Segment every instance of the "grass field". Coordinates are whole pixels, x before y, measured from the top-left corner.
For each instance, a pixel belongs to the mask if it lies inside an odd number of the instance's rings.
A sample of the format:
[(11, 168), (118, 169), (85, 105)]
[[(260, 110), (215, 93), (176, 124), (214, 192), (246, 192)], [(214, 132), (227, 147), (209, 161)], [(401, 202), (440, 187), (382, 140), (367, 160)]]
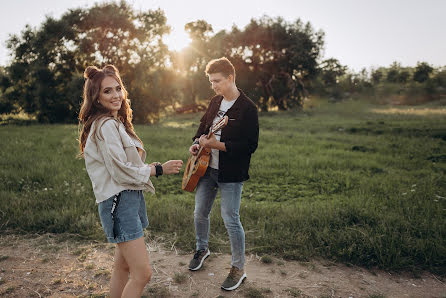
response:
[[(446, 109), (440, 104), (413, 108), (376, 106), (354, 101), (334, 104), (316, 100), (303, 112), (272, 112), (260, 115), (260, 133), (259, 148), (253, 156), (250, 173), (252, 178), (244, 184), (240, 214), (245, 229), (248, 252), (265, 253), (300, 260), (321, 257), (364, 266), (377, 266), (388, 269), (426, 269), (441, 274), (446, 272)], [(105, 241), (98, 218), (90, 181), (84, 167), (84, 161), (77, 158), (77, 125), (6, 125), (0, 127), (0, 231), (35, 233), (47, 232), (60, 233), (66, 232)], [(193, 212), (194, 196), (181, 190), (181, 175), (152, 178), (157, 190), (157, 195), (146, 194), (151, 233), (166, 236), (178, 247), (190, 251), (194, 248)], [(136, 126), (137, 133), (145, 143), (148, 154), (148, 162), (188, 158), (187, 150), (198, 123), (199, 115), (186, 115), (165, 120), (153, 126)], [(212, 250), (229, 251), (230, 247), (219, 209), (218, 199), (212, 212), (210, 246)]]

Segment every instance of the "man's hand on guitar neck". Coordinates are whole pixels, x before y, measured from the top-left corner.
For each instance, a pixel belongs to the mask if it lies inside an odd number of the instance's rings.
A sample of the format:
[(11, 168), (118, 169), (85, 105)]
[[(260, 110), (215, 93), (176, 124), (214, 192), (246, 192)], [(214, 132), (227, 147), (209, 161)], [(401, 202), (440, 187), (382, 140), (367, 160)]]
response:
[(222, 151), (226, 151), (225, 143), (216, 140), (215, 135), (212, 134), (208, 139), (207, 135), (201, 135), (199, 139), (199, 143), (201, 147), (215, 149)]

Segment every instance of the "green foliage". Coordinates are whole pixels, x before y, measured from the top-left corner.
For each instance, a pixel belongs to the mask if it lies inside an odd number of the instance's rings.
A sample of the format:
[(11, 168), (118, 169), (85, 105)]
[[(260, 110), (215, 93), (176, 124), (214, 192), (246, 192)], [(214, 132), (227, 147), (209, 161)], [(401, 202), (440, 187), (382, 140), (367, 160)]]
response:
[(4, 114), (8, 114), (14, 111), (16, 109), (15, 108), (11, 102), (7, 100), (6, 99), (4, 95), (5, 91), (10, 85), (11, 84), (9, 79), (3, 67), (0, 67), (0, 115)]
[(282, 110), (286, 110), (294, 106), (301, 107), (303, 98), (307, 95), (305, 85), (310, 79), (314, 78), (317, 72), (317, 61), (320, 57), (324, 43), (324, 33), (320, 31), (316, 32), (309, 22), (305, 24), (299, 19), (293, 22), (287, 22), (281, 17), (273, 19), (266, 16), (259, 19), (253, 19), (242, 31), (236, 27), (224, 39), (227, 45), (224, 54), (231, 57), (238, 72), (238, 81), (241, 87), (248, 91), (248, 95), (254, 99), (262, 110), (267, 110), (266, 102), (272, 97), (275, 106)]
[(340, 63), (337, 59), (331, 58), (326, 60), (325, 60), (321, 63), (320, 68), (320, 75), (322, 80), (326, 86), (336, 85), (335, 84), (339, 82), (340, 77), (344, 75), (346, 73), (347, 67), (340, 64)]
[(347, 74), (349, 75), (348, 79), (344, 79), (341, 81), (342, 77), (346, 75), (347, 71), (347, 67), (340, 64), (339, 60), (332, 58), (322, 61), (318, 70), (318, 76), (313, 81), (313, 87), (317, 90), (320, 95), (331, 98), (335, 100), (342, 99), (343, 93), (351, 91), (350, 90), (349, 86), (351, 82), (351, 74)]
[(377, 84), (381, 82), (381, 80), (383, 77), (383, 71), (380, 69), (374, 69), (372, 70), (371, 79), (373, 84)]
[(336, 59), (329, 59), (321, 63), (319, 74), (312, 82), (310, 93), (325, 97), (329, 97), (333, 100), (352, 99), (367, 99), (380, 104), (405, 104), (414, 105), (436, 100), (443, 98), (446, 94), (446, 77), (444, 68), (440, 67), (435, 69), (425, 62), (419, 62), (416, 67), (403, 67), (397, 62), (392, 63), (389, 67), (380, 67), (376, 69), (372, 68), (370, 72), (364, 69), (357, 73), (350, 71), (339, 63)]
[[(68, 11), (58, 20), (48, 17), (38, 30), (27, 26), (20, 36), (14, 35), (7, 42), (13, 58), (12, 63), (6, 68), (7, 80), (2, 79), (3, 94), (1, 98), (11, 105), (20, 107), (24, 112), (37, 115), (38, 122), (75, 122), (79, 111), (82, 93), (83, 78), (82, 74), (86, 66), (112, 64), (118, 67), (132, 97), (136, 120), (140, 122), (150, 122), (149, 115), (158, 113), (162, 101), (171, 96), (168, 83), (157, 93), (149, 93), (158, 83), (159, 73), (163, 73), (165, 67), (167, 48), (163, 43), (161, 37), (169, 31), (164, 13), (160, 10), (135, 13), (124, 0), (118, 4), (114, 3), (97, 4), (88, 9), (77, 9)], [(144, 111), (143, 116), (138, 111)], [(7, 107), (1, 109), (8, 111)]]
[(294, 106), (301, 107), (307, 92), (305, 84), (317, 74), (317, 63), (324, 43), (322, 31), (315, 32), (309, 22), (305, 24), (299, 19), (294, 22), (287, 22), (280, 18), (273, 19), (266, 16), (260, 19), (254, 19), (242, 30), (236, 27), (230, 32), (221, 31), (213, 35), (212, 25), (203, 20), (198, 20), (187, 23), (185, 29), (192, 39), (190, 46), (179, 53), (169, 52), (162, 40), (162, 36), (171, 32), (162, 10), (136, 11), (124, 1), (96, 4), (90, 8), (81, 8), (70, 10), (59, 19), (48, 17), (37, 29), (26, 26), (20, 35), (13, 35), (7, 43), (12, 57), (12, 63), (0, 72), (0, 113), (23, 112), (37, 116), (37, 121), (45, 123), (75, 122), (80, 107), (83, 79), (82, 74), (86, 66), (114, 64), (120, 71), (132, 101), (135, 123), (153, 123), (159, 120), (160, 113), (180, 105), (197, 104), (213, 95), (204, 73), (205, 65), (213, 58), (226, 56), (232, 60), (237, 70), (237, 82), (263, 110), (268, 109), (268, 101), (283, 111)]
[(418, 63), (415, 69), (414, 75), (413, 76), (413, 80), (417, 82), (422, 83), (428, 80), (430, 76), (434, 69), (427, 63), (425, 62), (420, 62), (422, 63)]
[(411, 75), (407, 69), (402, 68), (400, 64), (396, 62), (394, 62), (390, 67), (387, 73), (386, 81), (390, 83), (406, 83)]
[(231, 32), (221, 31), (212, 36), (213, 29), (211, 25), (202, 20), (191, 22), (185, 25), (185, 29), (189, 34), (192, 40), (191, 45), (179, 53), (173, 53), (173, 66), (185, 74), (180, 78), (181, 88), (186, 97), (183, 103), (193, 103), (211, 95), (207, 80), (202, 76), (209, 59), (224, 56), (229, 58), (235, 66), (237, 75), (237, 83), (259, 106), (263, 111), (268, 109), (267, 101), (271, 98), (274, 106), (282, 110), (288, 109), (294, 106), (302, 107), (303, 99), (306, 95), (305, 82), (314, 77), (317, 71), (317, 62), (323, 46), (323, 31), (315, 32), (310, 23), (304, 24), (299, 19), (294, 22), (289, 23), (280, 18), (273, 19), (266, 16), (260, 19), (253, 19), (243, 30), (234, 26)]

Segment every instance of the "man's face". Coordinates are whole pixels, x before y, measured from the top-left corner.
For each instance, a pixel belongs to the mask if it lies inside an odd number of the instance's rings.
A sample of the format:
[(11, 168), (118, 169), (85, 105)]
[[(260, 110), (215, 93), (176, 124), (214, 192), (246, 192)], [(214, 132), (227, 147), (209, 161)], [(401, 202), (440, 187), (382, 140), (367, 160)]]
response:
[(230, 75), (226, 77), (224, 74), (220, 73), (213, 73), (208, 75), (210, 84), (211, 82), (211, 87), (217, 95), (223, 95), (228, 92), (227, 91), (231, 90), (233, 83), (233, 77), (234, 76)]

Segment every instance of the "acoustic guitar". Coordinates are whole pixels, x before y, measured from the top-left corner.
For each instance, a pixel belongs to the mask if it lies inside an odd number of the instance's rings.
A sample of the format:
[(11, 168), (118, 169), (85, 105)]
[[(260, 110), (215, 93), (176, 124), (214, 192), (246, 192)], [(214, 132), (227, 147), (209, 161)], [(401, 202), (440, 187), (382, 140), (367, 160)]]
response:
[[(182, 184), (182, 189), (186, 191), (193, 192), (197, 185), (199, 180), (204, 174), (209, 164), (210, 159), (211, 155), (211, 149), (201, 147), (196, 155), (191, 155), (188, 160), (183, 177)], [(209, 138), (216, 132), (220, 130), (227, 125), (228, 121), (228, 116), (224, 116), (224, 117), (211, 127), (207, 136)]]

